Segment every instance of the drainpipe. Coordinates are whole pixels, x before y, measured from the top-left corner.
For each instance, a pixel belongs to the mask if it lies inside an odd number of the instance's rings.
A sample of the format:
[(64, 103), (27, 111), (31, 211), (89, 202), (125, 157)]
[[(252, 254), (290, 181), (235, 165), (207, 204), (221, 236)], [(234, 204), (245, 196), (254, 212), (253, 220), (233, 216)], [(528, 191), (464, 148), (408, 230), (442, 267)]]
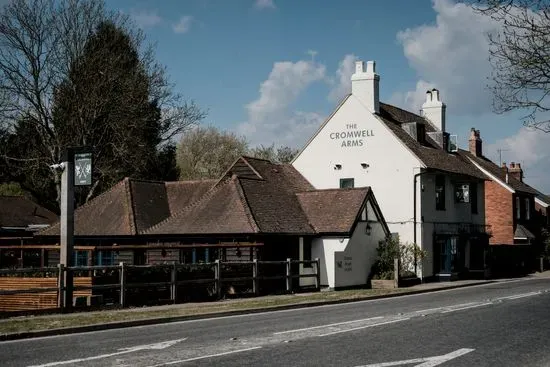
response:
[[(413, 211), (414, 209), (413, 218), (413, 233), (414, 243), (416, 246), (417, 242), (417, 195), (416, 191), (417, 181), (417, 177), (418, 177), (431, 172), (427, 170), (425, 170), (425, 171), (414, 174), (413, 183)], [(416, 254), (415, 252), (414, 265), (414, 269), (416, 275), (417, 272), (417, 259)], [(423, 276), (420, 281), (423, 282)]]

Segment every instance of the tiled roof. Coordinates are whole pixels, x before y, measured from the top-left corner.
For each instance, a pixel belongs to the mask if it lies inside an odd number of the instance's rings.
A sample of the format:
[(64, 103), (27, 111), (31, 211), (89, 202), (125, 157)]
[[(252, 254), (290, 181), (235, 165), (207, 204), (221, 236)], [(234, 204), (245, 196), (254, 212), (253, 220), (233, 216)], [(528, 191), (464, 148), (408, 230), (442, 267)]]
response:
[(290, 164), (275, 164), (266, 160), (247, 157), (242, 157), (237, 160), (216, 185), (200, 201), (147, 232), (151, 234), (160, 234), (179, 233), (183, 234), (236, 233), (280, 233), (313, 234), (314, 232), (296, 197), (296, 192), (314, 189)]
[(147, 234), (231, 234), (248, 234), (257, 233), (258, 229), (251, 215), (242, 195), (242, 190), (238, 178), (235, 176), (220, 181), (215, 187), (210, 190), (199, 200), (185, 207), (166, 220), (146, 231)]
[(459, 150), (459, 154), (472, 160), (481, 167), (489, 173), (494, 176), (503, 183), (507, 184), (511, 188), (515, 190), (533, 194), (537, 195), (538, 191), (533, 188), (532, 187), (513, 177), (512, 173), (508, 173), (508, 182), (506, 182), (506, 172), (500, 167), (487, 158), (483, 156), (484, 157), (478, 157), (465, 150)]
[[(369, 189), (348, 189), (316, 190), (291, 164), (275, 164), (266, 160), (244, 157), (240, 157), (219, 180), (173, 182), (167, 183), (126, 179), (75, 211), (75, 235), (82, 236), (183, 235), (250, 234), (280, 234), (313, 235), (319, 233), (349, 233), (359, 214)], [(59, 224), (39, 234), (43, 235), (59, 235)]]
[(31, 225), (48, 225), (53, 223), (58, 220), (57, 215), (41, 206), (22, 196), (0, 196), (0, 227), (12, 227), (25, 228)]
[(367, 196), (370, 191), (369, 187), (362, 188), (317, 190), (308, 192), (298, 193), (298, 199), (309, 221), (317, 233), (341, 233), (350, 232), (364, 203)]
[(409, 149), (417, 156), (424, 165), (429, 168), (459, 174), (466, 175), (480, 179), (486, 179), (486, 176), (482, 173), (467, 159), (459, 154), (447, 152), (441, 148), (430, 138), (426, 135), (426, 143), (422, 144), (410, 136), (401, 126), (403, 123), (418, 122), (424, 124), (426, 133), (438, 131), (433, 124), (423, 117), (397, 107), (380, 102), (380, 112), (379, 117), (386, 125), (405, 145)]
[(305, 214), (302, 210), (295, 194), (301, 191), (314, 189), (294, 167), (288, 164), (274, 164), (266, 160), (250, 158), (243, 158), (262, 176), (263, 180), (258, 180), (242, 178), (240, 180), (244, 194), (253, 216), (262, 233), (314, 233)]
[(517, 239), (532, 239), (536, 238), (533, 234), (532, 232), (531, 232), (521, 224), (518, 224), (514, 233), (514, 238)]
[[(165, 219), (175, 212), (201, 197), (213, 184), (213, 180), (197, 181), (182, 183), (164, 182), (140, 180), (126, 178), (112, 188), (75, 210), (75, 236), (131, 236), (141, 233)], [(59, 235), (59, 222), (47, 229), (43, 230), (39, 234), (44, 236)]]

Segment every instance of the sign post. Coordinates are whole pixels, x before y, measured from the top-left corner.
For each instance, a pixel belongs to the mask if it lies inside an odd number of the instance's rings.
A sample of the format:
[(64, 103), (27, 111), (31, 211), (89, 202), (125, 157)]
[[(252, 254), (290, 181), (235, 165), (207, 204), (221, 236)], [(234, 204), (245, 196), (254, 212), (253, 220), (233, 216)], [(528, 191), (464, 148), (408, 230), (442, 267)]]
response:
[(62, 169), (60, 207), (61, 211), (60, 230), (60, 263), (65, 268), (64, 277), (64, 289), (60, 304), (62, 308), (70, 308), (73, 304), (73, 274), (71, 268), (74, 264), (74, 186), (84, 186), (91, 185), (92, 177), (92, 151), (85, 147), (79, 147), (77, 148), (66, 148), (63, 155), (63, 163), (51, 167), (54, 168)]

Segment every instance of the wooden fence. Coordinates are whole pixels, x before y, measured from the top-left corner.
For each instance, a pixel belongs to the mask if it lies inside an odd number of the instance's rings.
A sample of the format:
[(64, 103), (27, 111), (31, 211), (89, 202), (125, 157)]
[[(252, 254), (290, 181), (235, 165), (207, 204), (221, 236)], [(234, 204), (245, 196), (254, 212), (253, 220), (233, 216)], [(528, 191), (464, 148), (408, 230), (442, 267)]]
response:
[[(288, 259), (284, 261), (262, 261), (224, 262), (217, 260), (213, 263), (195, 264), (164, 264), (136, 266), (123, 263), (113, 266), (94, 266), (65, 268), (61, 265), (57, 268), (0, 270), (0, 311), (8, 312), (54, 308), (66, 309), (76, 306), (89, 306), (105, 304), (106, 300), (124, 307), (135, 304), (155, 293), (156, 301), (179, 302), (191, 299), (197, 292), (206, 295), (213, 299), (219, 299), (240, 288), (240, 292), (256, 296), (260, 294), (263, 285), (272, 284), (273, 281), (280, 281), (281, 291), (288, 293), (295, 291), (294, 279), (307, 278), (314, 278), (314, 289), (320, 290), (320, 264), (319, 259), (308, 261), (299, 261)], [(73, 305), (65, 305), (60, 301), (65, 297), (60, 297), (66, 290), (63, 280), (67, 271), (73, 275)], [(302, 274), (296, 270), (299, 264), (312, 265), (314, 271), (310, 274)], [(17, 276), (26, 273), (34, 273), (33, 277)], [(275, 271), (266, 271), (274, 266), (279, 268)], [(44, 277), (47, 273), (51, 277)]]

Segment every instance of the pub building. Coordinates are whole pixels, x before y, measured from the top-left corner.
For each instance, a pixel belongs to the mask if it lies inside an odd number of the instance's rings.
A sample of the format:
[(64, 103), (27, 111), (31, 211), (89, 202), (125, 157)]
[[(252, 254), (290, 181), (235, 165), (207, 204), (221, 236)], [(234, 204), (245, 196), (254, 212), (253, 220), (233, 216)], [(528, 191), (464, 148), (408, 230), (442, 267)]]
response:
[[(380, 241), (390, 234), (373, 192), (369, 187), (337, 189), (315, 189), (291, 164), (276, 164), (266, 160), (241, 156), (218, 180), (159, 182), (126, 178), (107, 191), (75, 210), (74, 249), (74, 265), (79, 266), (117, 264), (121, 262), (137, 265), (171, 263), (197, 264), (213, 262), (218, 259), (223, 261), (280, 260), (307, 260), (320, 259), (320, 282), (322, 287), (339, 288), (366, 284), (372, 265), (376, 259), (376, 249)], [(31, 238), (21, 238), (18, 250), (37, 253), (43, 266), (56, 266), (59, 262), (59, 221)], [(297, 286), (305, 287), (314, 285), (316, 278), (308, 277), (299, 279)], [(302, 274), (313, 274), (313, 266), (300, 263), (298, 271)]]
[(375, 194), (391, 232), (398, 234), (402, 243), (415, 243), (428, 254), (422, 261), (417, 261), (413, 270), (423, 280), (452, 280), (462, 277), (485, 277), (487, 268), (487, 254), (490, 232), (485, 220), (484, 183), (487, 178), (468, 158), (460, 154), (457, 145), (457, 136), (449, 133), (446, 128), (446, 108), (437, 89), (428, 90), (420, 115), (379, 101), (380, 76), (376, 73), (374, 61), (365, 62), (357, 61), (351, 80), (351, 93), (346, 96), (295, 157), (292, 164), (316, 189), (347, 188), (370, 186)]

